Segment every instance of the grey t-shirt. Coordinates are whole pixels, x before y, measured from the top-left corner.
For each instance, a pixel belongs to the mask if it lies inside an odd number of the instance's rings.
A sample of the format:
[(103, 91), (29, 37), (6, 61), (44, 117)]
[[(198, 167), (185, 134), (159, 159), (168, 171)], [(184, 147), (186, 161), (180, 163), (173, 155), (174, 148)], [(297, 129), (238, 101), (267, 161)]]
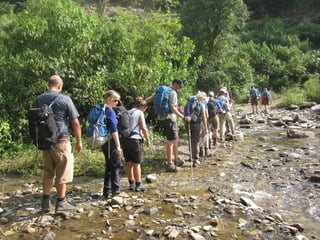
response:
[[(70, 97), (64, 94), (60, 94), (59, 98), (57, 100), (52, 107), (59, 132), (61, 132), (60, 137), (69, 137), (70, 135), (69, 131), (68, 131), (70, 119), (78, 118), (79, 114)], [(45, 104), (49, 105), (59, 93), (55, 91), (47, 91), (42, 94), (38, 96), (34, 105), (36, 107), (38, 107), (44, 104)]]

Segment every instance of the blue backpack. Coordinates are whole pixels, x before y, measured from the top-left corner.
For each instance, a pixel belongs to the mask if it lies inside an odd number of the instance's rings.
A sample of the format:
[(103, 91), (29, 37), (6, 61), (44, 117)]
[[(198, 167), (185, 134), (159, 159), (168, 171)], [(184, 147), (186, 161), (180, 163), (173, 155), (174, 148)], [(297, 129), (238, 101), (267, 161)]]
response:
[(188, 99), (186, 104), (184, 108), (184, 115), (186, 116), (190, 116), (191, 118), (191, 122), (200, 122), (201, 120), (201, 106), (199, 100), (194, 96), (193, 96)]
[(89, 124), (89, 125), (86, 130), (86, 135), (87, 141), (89, 145), (92, 149), (101, 147), (103, 145), (107, 142), (110, 138), (108, 131), (106, 127), (105, 118), (105, 106), (102, 102), (93, 107), (90, 111), (87, 117)]
[(159, 86), (156, 88), (156, 92), (153, 98), (153, 104), (155, 111), (158, 115), (163, 116), (169, 113), (170, 111), (169, 99), (170, 91), (172, 90), (170, 87), (166, 86)]

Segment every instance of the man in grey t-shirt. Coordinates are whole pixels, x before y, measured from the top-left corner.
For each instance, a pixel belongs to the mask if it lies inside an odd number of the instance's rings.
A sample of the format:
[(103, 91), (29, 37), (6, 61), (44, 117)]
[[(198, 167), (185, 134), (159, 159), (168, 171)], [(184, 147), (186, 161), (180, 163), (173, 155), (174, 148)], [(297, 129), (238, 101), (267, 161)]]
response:
[(66, 184), (73, 181), (73, 168), (74, 160), (70, 138), (71, 137), (68, 129), (70, 121), (76, 141), (75, 148), (79, 154), (82, 150), (81, 133), (80, 123), (78, 119), (79, 115), (70, 97), (61, 93), (63, 85), (63, 81), (60, 76), (54, 75), (49, 78), (48, 84), (49, 90), (38, 96), (34, 105), (36, 108), (44, 104), (49, 105), (57, 95), (60, 95), (52, 107), (58, 129), (60, 133), (57, 144), (51, 150), (43, 150), (44, 165), (43, 188), (43, 195), (41, 205), (43, 213), (48, 212), (51, 206), (50, 195), (53, 186), (55, 186), (57, 193), (56, 211), (76, 210), (77, 209), (66, 201)]
[[(183, 83), (181, 79), (176, 78), (172, 81), (171, 90), (169, 96), (169, 101), (170, 111), (166, 115), (162, 116), (157, 116), (160, 123), (160, 126), (164, 129), (167, 141), (166, 150), (167, 165), (166, 170), (168, 172), (175, 172), (178, 170), (177, 165), (183, 165), (184, 161), (178, 157), (178, 142), (179, 140), (178, 131), (177, 116), (187, 122), (191, 121), (191, 117), (185, 117), (178, 109), (178, 104), (177, 91), (183, 87)], [(154, 94), (146, 99), (147, 102), (152, 102)]]

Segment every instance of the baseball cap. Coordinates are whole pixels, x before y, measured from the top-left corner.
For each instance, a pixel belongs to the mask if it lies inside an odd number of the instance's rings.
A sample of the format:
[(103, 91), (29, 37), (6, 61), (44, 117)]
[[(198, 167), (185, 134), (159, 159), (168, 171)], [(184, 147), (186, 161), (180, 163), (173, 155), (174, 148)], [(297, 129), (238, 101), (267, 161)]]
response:
[(179, 85), (180, 87), (184, 87), (183, 81), (181, 79), (177, 78), (175, 78), (172, 83), (173, 85), (175, 83)]

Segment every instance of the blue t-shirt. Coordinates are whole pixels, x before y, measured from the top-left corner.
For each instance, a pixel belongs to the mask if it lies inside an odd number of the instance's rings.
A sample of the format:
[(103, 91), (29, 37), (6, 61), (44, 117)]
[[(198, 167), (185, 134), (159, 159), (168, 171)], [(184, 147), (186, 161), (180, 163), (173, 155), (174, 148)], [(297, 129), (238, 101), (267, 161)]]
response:
[(259, 92), (258, 89), (254, 88), (253, 88), (251, 89), (250, 90), (250, 96), (253, 97), (258, 97), (259, 96)]
[(107, 106), (105, 110), (106, 122), (107, 128), (110, 132), (112, 134), (113, 132), (117, 132), (118, 131), (117, 127), (118, 121), (116, 117), (116, 115), (113, 109), (112, 109), (108, 107)]

